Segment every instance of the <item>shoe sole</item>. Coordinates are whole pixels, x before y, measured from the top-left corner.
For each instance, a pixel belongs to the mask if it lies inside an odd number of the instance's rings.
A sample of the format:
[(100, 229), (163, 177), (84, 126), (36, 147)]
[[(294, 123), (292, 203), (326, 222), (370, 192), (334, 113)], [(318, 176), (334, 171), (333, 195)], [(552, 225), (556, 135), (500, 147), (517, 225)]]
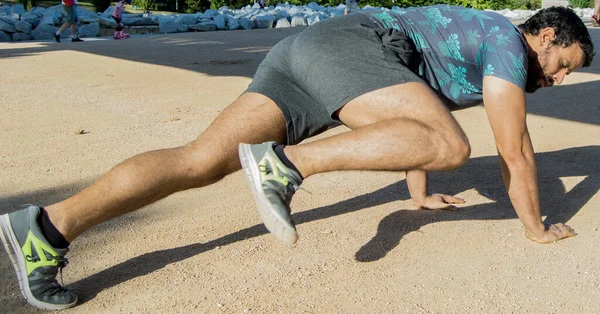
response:
[(0, 237), (17, 275), (19, 285), (21, 293), (27, 301), (30, 304), (40, 309), (49, 310), (61, 310), (73, 307), (77, 302), (77, 298), (72, 304), (61, 305), (51, 304), (39, 301), (31, 294), (29, 284), (27, 277), (26, 269), (23, 268), (19, 265), (25, 265), (25, 261), (23, 259), (23, 253), (14, 234), (9, 218), (8, 214), (0, 216), (0, 228), (3, 230), (0, 233)]
[(260, 173), (258, 167), (256, 166), (257, 162), (254, 157), (251, 151), (251, 145), (242, 143), (240, 143), (238, 149), (239, 156), (244, 174), (245, 174), (254, 196), (255, 202), (257, 206), (260, 217), (267, 229), (278, 239), (288, 245), (292, 245), (297, 242), (298, 236), (294, 226), (286, 222), (277, 212), (262, 190), (260, 179)]

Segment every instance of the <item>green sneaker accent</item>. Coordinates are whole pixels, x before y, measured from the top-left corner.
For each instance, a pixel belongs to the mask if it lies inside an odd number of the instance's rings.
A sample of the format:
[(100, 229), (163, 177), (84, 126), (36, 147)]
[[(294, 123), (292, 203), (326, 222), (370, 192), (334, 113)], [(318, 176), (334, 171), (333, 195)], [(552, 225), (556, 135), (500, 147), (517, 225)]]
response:
[(21, 291), (27, 302), (38, 308), (48, 310), (61, 310), (75, 306), (77, 302), (77, 296), (57, 282), (56, 275), (61, 271), (62, 280), (62, 270), (68, 262), (65, 256), (69, 249), (58, 249), (51, 246), (43, 235), (37, 223), (37, 218), (41, 212), (40, 207), (30, 206), (21, 210), (0, 216), (0, 236), (16, 272)]
[(297, 241), (298, 237), (294, 224), (291, 217), (291, 211), (289, 205), (294, 194), (302, 182), (302, 176), (297, 172), (287, 167), (279, 158), (272, 148), (277, 144), (274, 142), (267, 142), (262, 144), (252, 145), (243, 143), (239, 144), (239, 155), (241, 163), (253, 193), (260, 216), (267, 229), (277, 238), (287, 244), (292, 245)]

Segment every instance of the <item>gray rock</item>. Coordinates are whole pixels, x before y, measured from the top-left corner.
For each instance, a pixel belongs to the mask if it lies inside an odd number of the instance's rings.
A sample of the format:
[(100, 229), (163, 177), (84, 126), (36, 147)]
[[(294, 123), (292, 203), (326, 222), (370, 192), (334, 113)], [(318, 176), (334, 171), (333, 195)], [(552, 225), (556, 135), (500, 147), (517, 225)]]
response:
[(26, 13), (27, 11), (25, 9), (23, 4), (14, 4), (12, 7), (12, 13), (15, 14), (15, 13), (19, 15), (20, 16)]
[(228, 15), (223, 15), (225, 16), (226, 24), (226, 28), (230, 30), (235, 30), (239, 28), (240, 28), (240, 24), (239, 20), (232, 16)]
[(102, 17), (98, 21), (101, 26), (107, 28), (116, 28), (117, 26), (117, 24), (115, 20), (111, 18), (110, 19)]
[(242, 17), (238, 20), (240, 21), (240, 26), (244, 29), (253, 29), (255, 26), (254, 22), (248, 18), (246, 17)]
[(98, 22), (100, 18), (99, 16), (95, 16), (91, 17), (88, 17), (80, 19), (82, 23), (88, 24), (93, 23), (94, 23)]
[(175, 22), (175, 20), (170, 18), (163, 18), (159, 19), (159, 32), (162, 33), (174, 33), (178, 32), (181, 23)]
[(15, 27), (17, 31), (28, 34), (30, 33), (32, 29), (32, 25), (30, 23), (23, 21), (17, 21), (19, 22), (15, 23)]
[(40, 21), (40, 18), (34, 13), (28, 12), (30, 13), (27, 13), (22, 16), (21, 17), (21, 21), (23, 21), (27, 22), (31, 24), (33, 28), (37, 27)]
[(123, 24), (132, 26), (151, 25), (159, 25), (159, 21), (154, 19), (150, 17), (142, 18), (144, 17), (141, 18), (124, 18), (123, 20)]
[(202, 31), (216, 31), (217, 29), (216, 24), (213, 22), (204, 22), (202, 23), (195, 24), (193, 25), (189, 25), (189, 29), (191, 30)]
[(12, 25), (2, 20), (0, 20), (0, 31), (2, 31), (8, 33), (14, 33), (18, 31), (16, 29), (13, 23)]
[(225, 22), (225, 18), (224, 16), (219, 14), (212, 17), (213, 20), (217, 27), (217, 29), (225, 29), (226, 27)]
[(19, 20), (10, 17), (4, 16), (0, 16), (0, 21), (2, 21), (13, 26), (15, 25), (15, 23)]
[(95, 13), (91, 11), (78, 6), (77, 11), (78, 17), (80, 20), (91, 19), (99, 19), (98, 15)]
[(6, 33), (2, 31), (0, 31), (0, 42), (8, 42), (12, 41), (11, 35)]
[(219, 15), (221, 14), (217, 11), (212, 9), (208, 9), (199, 17), (204, 18), (211, 18), (215, 16)]
[(39, 23), (39, 24), (52, 25), (56, 25), (60, 23), (60, 19), (55, 16), (50, 15), (46, 15), (42, 17)]
[(14, 33), (12, 36), (13, 41), (27, 41), (31, 40), (31, 39), (30, 35), (23, 33)]
[(285, 18), (280, 18), (277, 20), (275, 28), (287, 28), (291, 27), (290, 23), (288, 19), (284, 17)]
[(306, 19), (301, 15), (293, 15), (291, 21), (291, 27), (297, 27), (306, 26), (308, 25)]
[(186, 24), (180, 22), (178, 22), (177, 21), (178, 27), (177, 31), (180, 32), (188, 32), (189, 28), (189, 26), (190, 25)]
[(262, 29), (268, 28), (272, 28), (275, 22), (275, 17), (269, 14), (264, 14), (266, 15), (260, 15), (255, 18), (255, 23), (257, 28)]
[(44, 14), (46, 10), (46, 8), (40, 7), (33, 7), (29, 12), (24, 14), (24, 15), (31, 14), (35, 15), (39, 18), (41, 18)]
[(30, 34), (32, 38), (33, 39), (38, 40), (53, 39), (53, 35), (58, 29), (59, 28), (49, 25), (45, 24), (41, 24), (39, 25), (35, 29), (34, 28)]
[(110, 6), (101, 14), (101, 18), (111, 18), (111, 17), (115, 10), (115, 8), (114, 6)]
[(100, 25), (98, 21), (96, 21), (96, 22), (84, 25), (78, 30), (80, 37), (96, 37), (100, 35)]
[(319, 13), (317, 13), (312, 15), (308, 17), (307, 18), (307, 22), (309, 26), (314, 24), (326, 18), (323, 14)]
[(179, 16), (181, 23), (191, 25), (197, 24), (198, 20), (198, 16), (194, 14), (186, 14)]

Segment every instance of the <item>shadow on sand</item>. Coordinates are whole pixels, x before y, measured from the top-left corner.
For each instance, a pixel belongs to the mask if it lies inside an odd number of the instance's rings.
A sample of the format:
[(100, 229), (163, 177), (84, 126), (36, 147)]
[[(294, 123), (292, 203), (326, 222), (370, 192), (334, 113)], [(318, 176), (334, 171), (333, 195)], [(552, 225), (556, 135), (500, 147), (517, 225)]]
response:
[[(499, 179), (499, 168), (497, 156), (473, 158), (457, 172), (431, 174), (430, 179), (431, 189), (451, 194), (455, 194), (471, 189), (475, 189), (487, 197), (497, 202), (493, 203), (464, 207), (454, 213), (439, 211), (399, 210), (387, 216), (380, 222), (376, 235), (355, 254), (356, 261), (371, 262), (382, 258), (399, 244), (403, 236), (428, 224), (446, 221), (517, 219)], [(600, 146), (588, 146), (536, 154), (540, 172), (539, 178), (543, 213), (547, 222), (567, 222), (599, 191), (600, 183), (596, 162), (600, 157)], [(263, 235), (268, 232), (263, 225), (256, 225), (205, 243), (200, 243), (148, 253), (136, 257), (95, 274), (70, 285), (80, 296), (82, 302), (92, 299), (101, 291), (140, 276), (146, 275), (173, 263), (184, 260), (215, 248)], [(320, 220), (357, 211), (366, 208), (409, 198), (405, 183), (401, 181), (378, 190), (333, 204), (294, 214), (294, 220), (299, 224)], [(574, 176), (586, 177), (567, 192), (560, 178)]]

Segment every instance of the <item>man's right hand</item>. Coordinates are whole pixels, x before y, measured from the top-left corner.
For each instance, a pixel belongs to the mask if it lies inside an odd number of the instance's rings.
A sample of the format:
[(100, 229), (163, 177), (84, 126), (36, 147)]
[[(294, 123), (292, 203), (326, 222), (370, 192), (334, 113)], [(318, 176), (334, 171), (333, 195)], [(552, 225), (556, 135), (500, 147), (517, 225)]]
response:
[(569, 226), (562, 223), (557, 223), (555, 224), (547, 225), (542, 235), (540, 236), (536, 236), (532, 233), (526, 230), (525, 235), (528, 239), (534, 242), (542, 244), (551, 243), (563, 239), (576, 236), (574, 229)]

